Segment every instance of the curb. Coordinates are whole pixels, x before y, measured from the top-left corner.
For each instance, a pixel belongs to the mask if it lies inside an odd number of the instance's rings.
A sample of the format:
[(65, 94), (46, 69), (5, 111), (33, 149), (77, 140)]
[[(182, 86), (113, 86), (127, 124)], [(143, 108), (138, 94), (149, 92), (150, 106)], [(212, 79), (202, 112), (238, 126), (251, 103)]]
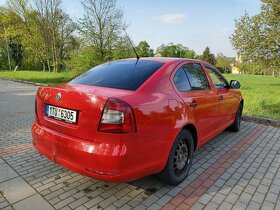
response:
[(276, 127), (280, 127), (280, 120), (276, 120), (268, 118), (262, 118), (253, 116), (243, 115), (242, 118), (243, 121), (255, 122), (266, 125), (271, 125)]
[(47, 84), (41, 83), (28, 81), (22, 80), (12, 79), (4, 78), (0, 78), (1, 79), (10, 81), (17, 82), (21, 83), (28, 84), (36, 86), (50, 86)]

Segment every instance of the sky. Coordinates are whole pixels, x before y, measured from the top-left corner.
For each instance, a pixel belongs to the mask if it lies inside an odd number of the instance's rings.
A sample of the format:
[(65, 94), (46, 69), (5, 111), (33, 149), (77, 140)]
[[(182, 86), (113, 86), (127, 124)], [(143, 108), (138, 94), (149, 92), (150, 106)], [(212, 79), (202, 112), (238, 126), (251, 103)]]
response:
[[(124, 12), (124, 19), (129, 26), (127, 32), (131, 37), (136, 46), (141, 40), (146, 40), (154, 50), (162, 44), (174, 43), (175, 44), (180, 43), (193, 50), (198, 54), (202, 54), (207, 45), (214, 54), (221, 53), (232, 58), (237, 54), (233, 49), (229, 39), (234, 30), (234, 20), (240, 18), (246, 10), (251, 16), (259, 13), (260, 7), (260, 0), (171, 0), (118, 0), (118, 7), (122, 8)], [(83, 9), (79, 0), (62, 0), (65, 11), (71, 15), (74, 20), (77, 20), (83, 16)], [(6, 0), (0, 0), (1, 5)]]

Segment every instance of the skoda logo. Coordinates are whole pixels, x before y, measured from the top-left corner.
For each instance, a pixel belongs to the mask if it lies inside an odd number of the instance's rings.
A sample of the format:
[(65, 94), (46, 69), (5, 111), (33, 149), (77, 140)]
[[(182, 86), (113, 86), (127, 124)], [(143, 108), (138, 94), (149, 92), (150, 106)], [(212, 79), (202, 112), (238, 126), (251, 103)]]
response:
[(62, 96), (61, 95), (61, 93), (57, 93), (56, 98), (57, 101), (61, 101), (60, 100)]

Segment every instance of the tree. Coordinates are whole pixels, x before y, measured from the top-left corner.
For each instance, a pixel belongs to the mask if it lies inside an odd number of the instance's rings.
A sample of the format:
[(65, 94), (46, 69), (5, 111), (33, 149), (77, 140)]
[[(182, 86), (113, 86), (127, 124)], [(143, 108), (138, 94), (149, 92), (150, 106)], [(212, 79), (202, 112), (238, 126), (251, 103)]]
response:
[[(235, 21), (235, 25), (236, 29), (230, 38), (232, 44), (237, 51), (237, 53), (241, 56), (243, 60), (248, 60), (254, 62), (263, 63), (267, 65), (272, 71), (273, 76), (276, 70), (280, 67), (280, 4), (279, 0), (262, 0), (261, 10), (259, 14), (251, 17), (246, 13), (239, 19)], [(278, 70), (278, 74), (280, 71)]]
[(211, 53), (210, 48), (207, 46), (203, 52), (203, 54), (199, 57), (200, 59), (209, 63), (213, 65), (216, 65), (216, 61), (217, 62), (215, 58), (215, 55)]
[[(75, 39), (73, 34), (76, 29), (76, 25), (69, 16), (69, 15), (64, 12), (61, 5), (62, 4), (61, 0), (35, 0), (35, 7), (34, 9), (38, 15), (37, 20), (38, 22), (39, 32), (44, 41), (44, 50), (49, 70), (50, 72), (50, 67), (52, 67), (54, 72), (56, 72), (62, 69), (64, 64), (63, 60), (65, 57), (65, 50), (66, 46), (70, 51), (69, 43), (74, 44), (73, 39)], [(71, 46), (74, 48), (76, 46)]]
[(229, 58), (225, 56), (222, 54), (218, 54), (216, 58), (217, 64), (216, 62), (216, 67), (223, 73), (230, 73), (232, 68), (231, 64), (232, 64), (234, 60), (231, 58)]
[[(62, 11), (61, 0), (33, 0), (32, 2), (28, 0), (7, 0), (6, 6), (1, 7), (0, 21), (5, 30), (5, 38), (9, 41), (8, 45), (11, 58), (15, 61), (16, 66), (26, 63), (29, 70), (31, 65), (32, 67), (57, 72), (64, 68), (66, 59), (69, 59), (72, 50), (74, 50), (77, 46), (76, 38), (73, 33), (76, 29), (76, 25), (66, 13)], [(38, 62), (42, 63), (40, 67), (38, 67)]]
[(10, 43), (12, 44), (9, 44), (9, 46), (11, 53), (11, 58), (14, 60), (15, 64), (16, 68), (15, 66), (15, 70), (16, 72), (17, 68), (21, 67), (23, 58), (23, 49), (21, 44), (14, 43)]
[(76, 52), (74, 52), (70, 55), (70, 59), (66, 61), (66, 66), (67, 64), (68, 69), (72, 70), (75, 75), (79, 74), (91, 68), (92, 67), (97, 65), (101, 63), (97, 60), (96, 59), (98, 52), (97, 48), (93, 46), (88, 47), (86, 46)]
[(89, 46), (95, 46), (98, 53), (98, 57), (96, 58), (103, 62), (111, 59), (112, 55), (111, 53), (114, 46), (118, 39), (121, 35), (122, 30), (125, 26), (123, 18), (123, 11), (117, 7), (116, 0), (83, 0), (82, 3), (86, 14), (81, 21), (80, 30), (82, 36)]
[(112, 58), (113, 60), (129, 58), (134, 57), (136, 56), (132, 48), (130, 38), (126, 36), (122, 37), (119, 37), (115, 44), (114, 49), (112, 51)]
[(58, 71), (59, 60), (58, 53), (58, 44), (59, 34), (58, 36), (59, 30), (59, 23), (60, 19), (63, 19), (63, 15), (61, 9), (61, 0), (35, 0), (35, 10), (38, 14), (37, 20), (38, 22), (39, 32), (44, 41), (44, 50), (47, 62), (47, 65), (50, 72), (51, 70), (51, 66), (53, 67), (53, 71), (56, 72)]
[(195, 52), (186, 47), (181, 44), (175, 44), (171, 43), (167, 45), (162, 44), (157, 50), (157, 54), (158, 53), (163, 57), (170, 57), (185, 58), (189, 58), (193, 59), (195, 56)]
[(153, 57), (154, 54), (153, 49), (150, 48), (150, 46), (147, 41), (142, 41), (137, 45), (136, 50), (137, 52), (140, 57)]
[(17, 22), (16, 27), (20, 27), (22, 29), (17, 31), (22, 32), (22, 36), (19, 36), (22, 38), (22, 42), (26, 42), (30, 49), (32, 48), (37, 55), (36, 57), (39, 57), (40, 61), (43, 65), (43, 69), (45, 69), (44, 59), (43, 56), (42, 51), (40, 48), (41, 45), (37, 41), (40, 40), (40, 36), (35, 36), (36, 33), (37, 35), (36, 25), (33, 18), (37, 16), (32, 13), (28, 5), (28, 0), (7, 0), (7, 5), (5, 9), (7, 11), (13, 15), (13, 17), (18, 17), (19, 21)]
[(185, 52), (184, 58), (185, 57), (186, 58), (195, 59), (196, 55), (195, 51), (193, 50), (188, 50), (186, 51)]
[(12, 70), (10, 46), (11, 42), (16, 36), (16, 35), (14, 32), (16, 31), (14, 27), (15, 18), (13, 18), (13, 15), (7, 12), (4, 7), (0, 7), (0, 27), (1, 53), (0, 58), (1, 56), (1, 68), (6, 67), (8, 66), (4, 64), (7, 63), (8, 65), (9, 70)]
[(4, 7), (0, 7), (0, 36), (4, 41), (5, 46), (4, 48), (5, 50), (6, 48), (4, 57), (7, 57), (7, 62), (11, 71), (13, 65), (14, 67), (15, 65), (15, 70), (19, 67), (21, 67), (23, 58), (23, 49), (22, 45), (23, 39), (23, 31), (21, 25), (21, 19), (18, 15)]
[(239, 71), (245, 74), (262, 75), (266, 74), (267, 73), (268, 73), (266, 68), (264, 64), (258, 63), (243, 62), (242, 64), (241, 62), (238, 66)]

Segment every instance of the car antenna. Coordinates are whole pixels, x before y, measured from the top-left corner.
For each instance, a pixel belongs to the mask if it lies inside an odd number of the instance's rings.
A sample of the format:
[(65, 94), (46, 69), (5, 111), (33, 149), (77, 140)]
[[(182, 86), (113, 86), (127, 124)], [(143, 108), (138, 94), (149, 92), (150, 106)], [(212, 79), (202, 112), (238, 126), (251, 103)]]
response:
[(131, 39), (128, 35), (124, 27), (123, 30), (124, 31), (126, 36), (129, 40), (135, 54), (136, 54), (137, 61), (137, 63), (140, 58), (139, 55), (138, 55), (136, 50), (133, 44)]

